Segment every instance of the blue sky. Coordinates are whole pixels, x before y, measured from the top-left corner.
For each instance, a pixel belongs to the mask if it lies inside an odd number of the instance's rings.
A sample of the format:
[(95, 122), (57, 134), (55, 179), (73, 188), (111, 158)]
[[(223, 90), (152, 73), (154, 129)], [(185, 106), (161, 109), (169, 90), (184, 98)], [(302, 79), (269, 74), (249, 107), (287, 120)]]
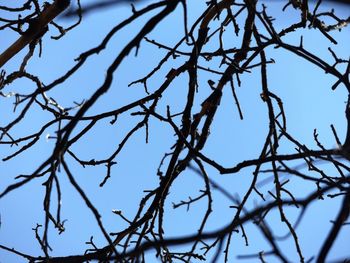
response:
[[(313, 129), (317, 129), (321, 142), (329, 149), (337, 146), (330, 125), (334, 125), (342, 141), (345, 137), (346, 125), (344, 112), (347, 95), (344, 86), (339, 86), (335, 91), (331, 90), (334, 78), (285, 50), (268, 48), (266, 52), (267, 57), (275, 59), (276, 63), (268, 65), (269, 88), (283, 99), (288, 122), (288, 131), (310, 148), (317, 148), (313, 139)], [(66, 157), (76, 179), (103, 216), (102, 220), (108, 232), (117, 232), (128, 226), (125, 222), (112, 213), (112, 209), (120, 209), (127, 218), (132, 219), (145, 190), (149, 190), (158, 186), (157, 168), (164, 153), (169, 152), (176, 138), (172, 129), (152, 117), (149, 123), (149, 143), (145, 144), (145, 129), (139, 130), (116, 158), (117, 163), (112, 170), (112, 177), (103, 188), (98, 187), (106, 172), (106, 166), (81, 168), (71, 157)], [(266, 106), (260, 98), (261, 86), (258, 67), (250, 73), (241, 76), (242, 85), (235, 88), (242, 107), (244, 119), (240, 120), (229, 87), (225, 88), (223, 97), (206, 146), (202, 152), (228, 168), (241, 161), (258, 157), (268, 131)], [(85, 16), (82, 24), (59, 41), (44, 37), (43, 53), (41, 59), (36, 56), (28, 63), (27, 71), (38, 76), (45, 84), (49, 84), (74, 64), (74, 59), (82, 52), (99, 44), (101, 38), (116, 24), (131, 14), (130, 6), (119, 5), (94, 15)], [(4, 197), (1, 201), (0, 211), (1, 215), (0, 243), (28, 254), (41, 255), (40, 246), (35, 240), (33, 227), (44, 222), (42, 202), (44, 196), (43, 177)], [(99, 247), (105, 245), (105, 240), (97, 227), (95, 219), (68, 181), (65, 173), (59, 173), (62, 193), (62, 219), (66, 219), (66, 231), (60, 235), (51, 226), (49, 239), (53, 248), (52, 255), (65, 255), (83, 253), (89, 246), (84, 243), (92, 236)], [(48, 93), (64, 107), (71, 107), (73, 103), (88, 99), (104, 80), (106, 68), (129, 40), (150, 17), (149, 15), (117, 34), (100, 55), (89, 58), (85, 66), (67, 81)], [(114, 75), (115, 81), (110, 90), (88, 111), (88, 115), (115, 109), (146, 95), (141, 84), (128, 87), (130, 82), (146, 75), (166, 53), (149, 43), (143, 41), (137, 58), (132, 52)], [(164, 227), (168, 237), (180, 236), (196, 232), (205, 211), (206, 199), (194, 204), (187, 213), (185, 206), (172, 210), (172, 204), (199, 195), (204, 188), (203, 180), (191, 170), (186, 170), (171, 188), (166, 204), (169, 212), (165, 214)], [(143, 117), (130, 115), (131, 111), (119, 116), (115, 125), (110, 125), (111, 118), (102, 120), (71, 149), (80, 158), (85, 160), (107, 158), (115, 149), (126, 134)], [(306, 260), (314, 255), (321, 245), (340, 204), (340, 199), (325, 199), (308, 208), (302, 224), (297, 230)], [(0, 163), (0, 192), (13, 182), (16, 175), (32, 173), (52, 152), (55, 141), (46, 139), (46, 134), (54, 135), (57, 127), (52, 126), (45, 131), (37, 144), (12, 160)], [(330, 46), (343, 59), (349, 59), (349, 28), (330, 33), (340, 42), (334, 46), (313, 28), (291, 34), (283, 40), (297, 46), (303, 33), (305, 47), (327, 61), (334, 61), (326, 48)], [(178, 6), (177, 11), (159, 25), (148, 37), (171, 47), (183, 36), (182, 11)], [(207, 170), (211, 179), (221, 185), (235, 197), (241, 198), (248, 188), (252, 177), (252, 169), (244, 169), (239, 174), (221, 175), (208, 165)], [(237, 233), (233, 238), (231, 248), (231, 259), (235, 260), (236, 256), (270, 250), (257, 227), (248, 223), (246, 230), (249, 240), (249, 247), (245, 246), (244, 239)], [(169, 104), (172, 114), (181, 111), (185, 102), (187, 87), (187, 77), (180, 77), (165, 93), (157, 109), (158, 113), (165, 114)], [(214, 230), (227, 224), (235, 213), (229, 206), (233, 204), (219, 192), (213, 190), (214, 201), (213, 205), (214, 211), (208, 222), (208, 230)], [(11, 135), (15, 137), (35, 132), (53, 117), (36, 106), (28, 114), (22, 123), (13, 129)], [(277, 18), (274, 23), (279, 30), (300, 17), (293, 11), (280, 14), (281, 4), (274, 2), (268, 4), (268, 12)], [(348, 248), (350, 228), (345, 225), (329, 257), (334, 259), (349, 256)], [(169, 69), (181, 65), (187, 58), (180, 57), (167, 63), (148, 83), (150, 91), (156, 90), (164, 80)], [(14, 97), (0, 100), (0, 127), (4, 126), (20, 112), (20, 106), (15, 114), (11, 106), (14, 101)], [(314, 185), (286, 175), (290, 179), (289, 188), (297, 197), (303, 197), (315, 189)], [(211, 91), (206, 82), (209, 78), (217, 82), (217, 76), (200, 71), (200, 89), (195, 110)], [(36, 88), (27, 81), (16, 81), (13, 85), (6, 87), (4, 92), (28, 93)], [(286, 229), (279, 221), (279, 216), (276, 210), (269, 215), (268, 222), (279, 235), (285, 235)], [(280, 243), (282, 249), (291, 261), (297, 261), (297, 255), (292, 241), (289, 239)], [(189, 23), (203, 10), (204, 1), (189, 1)], [(3, 68), (9, 73), (18, 68), (26, 51), (22, 51)], [(5, 30), (0, 41), (1, 52), (16, 39), (16, 35)], [(0, 262), (22, 262), (18, 258), (0, 249)], [(294, 146), (284, 140), (278, 153), (295, 152)], [(16, 150), (1, 144), (1, 159)], [(250, 209), (262, 203), (259, 197), (255, 195), (248, 201)], [(335, 13), (346, 19), (350, 8), (338, 7)], [(214, 59), (208, 63), (200, 59), (200, 65), (217, 68), (219, 61)], [(240, 43), (238, 38), (226, 38), (227, 46)], [(291, 208), (286, 210), (291, 219), (296, 219), (296, 210)], [(271, 182), (260, 189), (267, 195), (267, 190), (274, 190)], [(68, 25), (73, 21), (58, 19), (59, 24)], [(73, 134), (77, 134), (84, 125), (79, 125)], [(215, 46), (209, 45), (204, 51), (214, 50)], [(192, 48), (183, 46), (179, 49), (188, 51)], [(330, 166), (324, 165), (325, 171), (332, 171)], [(276, 262), (273, 258), (267, 257), (267, 262)], [(269, 176), (261, 174), (260, 181)], [(53, 199), (52, 207), (57, 205)]]

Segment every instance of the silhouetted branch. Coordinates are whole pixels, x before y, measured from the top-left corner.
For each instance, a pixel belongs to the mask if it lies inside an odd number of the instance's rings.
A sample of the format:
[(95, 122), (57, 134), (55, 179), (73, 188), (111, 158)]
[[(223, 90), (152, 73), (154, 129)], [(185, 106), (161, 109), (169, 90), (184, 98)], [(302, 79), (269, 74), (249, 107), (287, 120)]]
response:
[[(1, 6), (0, 31), (10, 30), (19, 38), (0, 55), (0, 99), (7, 102), (0, 105), (13, 114), (3, 114), (0, 130), (0, 146), (4, 148), (2, 162), (16, 165), (26, 171), (3, 181), (0, 199), (27, 190), (27, 185), (37, 189), (33, 182), (40, 182), (40, 188), (33, 201), (41, 194), (42, 214), (34, 229), (36, 239), (42, 253), (38, 256), (0, 244), (0, 249), (33, 263), (46, 262), (145, 262), (157, 259), (162, 262), (190, 262), (199, 260), (232, 262), (234, 254), (241, 259), (309, 262), (315, 256), (318, 262), (325, 262), (342, 227), (349, 217), (350, 95), (345, 109), (346, 137), (331, 124), (331, 139), (323, 140), (321, 127), (313, 127), (309, 132), (314, 139), (308, 140), (296, 132), (302, 125), (291, 122), (291, 108), (300, 106), (282, 92), (290, 78), (298, 78), (289, 69), (288, 61), (272, 56), (274, 52), (285, 52), (327, 75), (331, 83), (326, 88), (335, 92), (342, 88), (350, 94), (350, 61), (332, 45), (344, 45), (333, 31), (347, 28), (350, 20), (338, 16), (334, 10), (326, 10), (329, 5), (301, 0), (290, 0), (282, 10), (296, 17), (281, 27), (270, 13), (269, 3), (252, 0), (210, 0), (197, 4), (184, 0), (143, 1), (139, 0), (94, 1), (89, 4), (64, 0), (53, 0), (42, 5), (40, 1), (30, 0)], [(45, 58), (34, 58), (35, 48), (48, 45), (49, 41), (63, 41), (69, 31), (78, 33), (83, 26), (84, 17), (91, 12), (98, 20), (101, 11), (115, 7), (121, 4), (131, 4), (130, 15), (111, 27), (97, 45), (79, 53), (71, 65), (50, 65), (55, 74), (53, 79), (34, 64), (47, 67)], [(67, 196), (67, 189), (80, 197), (95, 223), (93, 229), (86, 229), (90, 241), (83, 240), (88, 247), (73, 255), (55, 254), (52, 232), (58, 235), (65, 231), (74, 231), (64, 224), (72, 216), (80, 217), (78, 210), (67, 212), (63, 201)], [(340, 210), (325, 230), (329, 233), (317, 251), (308, 252), (299, 229), (312, 205), (331, 200), (337, 202), (343, 199)], [(194, 222), (179, 235), (172, 227), (173, 215), (186, 213), (195, 213)], [(12, 72), (7, 72), (7, 62), (28, 45), (29, 50)], [(331, 46), (308, 45), (304, 40), (311, 29)], [(86, 186), (81, 170), (96, 174), (98, 194)], [(106, 200), (94, 200), (107, 190), (128, 192), (122, 199), (108, 196)], [(127, 212), (123, 208), (115, 209), (115, 203), (129, 204), (129, 198), (139, 197), (137, 190), (142, 194), (138, 203)], [(141, 176), (146, 176), (147, 186), (138, 177), (124, 190), (124, 184), (136, 166)], [(254, 252), (237, 251), (232, 247), (237, 238), (245, 245), (253, 247)], [(77, 17), (67, 26), (57, 23), (56, 17), (69, 7), (63, 18)], [(122, 224), (107, 224), (103, 211), (115, 214), (112, 220), (120, 220)], [(50, 24), (59, 32), (50, 38), (44, 38)], [(310, 101), (318, 99), (317, 88), (306, 82), (304, 88), (315, 88), (315, 94), (308, 95)], [(286, 241), (297, 259), (287, 257), (291, 254), (280, 245)], [(261, 243), (256, 243), (251, 230), (263, 237)], [(273, 70), (279, 67), (279, 81), (271, 77)], [(97, 231), (104, 239), (97, 242), (91, 234)], [(166, 33), (164, 37), (154, 34), (161, 26)], [(104, 53), (105, 59), (94, 65), (94, 59)], [(153, 172), (145, 168), (143, 162), (152, 162)], [(27, 157), (36, 167), (28, 172)], [(301, 35), (299, 45), (293, 36), (293, 32)], [(327, 55), (327, 60), (318, 53), (322, 47)], [(124, 74), (123, 68), (127, 61), (132, 64)], [(99, 140), (106, 142), (107, 148), (100, 149)], [(236, 132), (241, 125), (250, 132)], [(133, 67), (144, 70), (140, 77)], [(179, 27), (178, 36), (170, 35)], [(149, 147), (144, 153), (141, 142)], [(133, 49), (136, 58), (129, 58)], [(93, 83), (92, 78), (98, 79), (100, 84)], [(57, 50), (56, 58), (64, 50)], [(306, 253), (314, 253), (309, 260)], [(164, 142), (163, 131), (167, 134)], [(189, 181), (194, 185), (185, 185)]]

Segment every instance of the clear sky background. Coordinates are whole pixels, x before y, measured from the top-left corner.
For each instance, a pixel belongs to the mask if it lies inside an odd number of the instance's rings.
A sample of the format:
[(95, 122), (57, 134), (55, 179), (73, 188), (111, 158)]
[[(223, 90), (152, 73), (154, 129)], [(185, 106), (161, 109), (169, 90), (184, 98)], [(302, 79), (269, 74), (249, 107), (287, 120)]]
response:
[[(342, 141), (345, 137), (346, 123), (344, 112), (347, 98), (347, 93), (344, 86), (340, 86), (334, 91), (330, 90), (335, 79), (318, 68), (285, 50), (268, 48), (265, 54), (277, 62), (268, 66), (269, 88), (283, 99), (289, 132), (310, 148), (317, 149), (312, 135), (315, 128), (319, 134), (319, 139), (327, 149), (337, 147), (330, 125), (334, 125)], [(171, 128), (151, 117), (149, 125), (149, 143), (145, 144), (145, 129), (139, 130), (116, 158), (117, 163), (112, 170), (112, 177), (103, 188), (98, 187), (106, 172), (106, 167), (91, 167), (83, 168), (67, 155), (67, 160), (77, 180), (102, 215), (103, 222), (108, 232), (117, 232), (127, 227), (126, 222), (112, 213), (112, 209), (120, 209), (128, 219), (133, 219), (145, 190), (153, 189), (158, 186), (157, 168), (164, 153), (169, 152), (176, 139)], [(268, 118), (265, 103), (260, 99), (261, 87), (259, 68), (255, 68), (250, 74), (241, 75), (242, 85), (236, 89), (245, 119), (240, 120), (229, 87), (224, 90), (224, 96), (211, 130), (211, 134), (203, 153), (219, 162), (226, 167), (231, 167), (244, 160), (258, 158), (268, 130)], [(51, 32), (44, 37), (42, 57), (38, 59), (37, 52), (26, 68), (29, 73), (40, 76), (43, 83), (48, 84), (63, 74), (74, 64), (74, 60), (81, 52), (96, 46), (111, 28), (131, 14), (131, 8), (126, 5), (120, 5), (84, 17), (82, 24), (58, 41), (50, 39)], [(0, 243), (28, 254), (42, 255), (33, 230), (37, 223), (44, 224), (43, 203), (45, 178), (40, 178), (0, 199), (1, 226), (0, 231)], [(62, 218), (67, 220), (65, 224), (66, 231), (60, 235), (51, 227), (49, 237), (53, 255), (66, 255), (83, 253), (89, 246), (85, 244), (92, 235), (97, 245), (103, 247), (106, 242), (99, 230), (92, 214), (70, 184), (65, 174), (60, 172), (62, 196)], [(138, 31), (151, 16), (146, 16), (117, 34), (109, 43), (106, 50), (88, 59), (87, 64), (67, 81), (47, 93), (64, 107), (69, 107), (88, 98), (101, 84), (104, 79), (106, 69), (124, 46)], [(111, 89), (89, 110), (88, 115), (115, 109), (146, 95), (141, 84), (128, 87), (129, 83), (144, 76), (157, 65), (166, 52), (144, 41), (136, 58), (133, 50), (115, 74), (115, 79)], [(169, 211), (164, 215), (166, 237), (180, 236), (196, 232), (205, 212), (206, 200), (195, 203), (187, 213), (185, 206), (172, 210), (172, 204), (198, 196), (204, 188), (202, 179), (191, 170), (186, 170), (172, 187), (166, 205)], [(111, 118), (101, 121), (72, 148), (79, 158), (86, 160), (106, 158), (114, 151), (126, 134), (143, 117), (133, 116), (128, 112), (119, 117), (115, 125), (110, 125)], [(309, 259), (317, 253), (339, 208), (341, 199), (327, 198), (312, 205), (308, 210), (302, 223), (297, 229), (305, 258)], [(37, 144), (26, 152), (7, 162), (0, 161), (0, 191), (4, 190), (20, 174), (30, 174), (49, 156), (56, 142), (45, 137), (55, 133), (56, 126), (51, 126), (45, 131)], [(305, 48), (332, 64), (333, 60), (327, 48), (331, 47), (341, 58), (348, 59), (350, 55), (350, 29), (346, 28), (339, 32), (331, 32), (332, 36), (338, 41), (338, 45), (332, 44), (313, 28), (293, 33), (284, 39), (287, 43), (298, 44), (303, 34)], [(175, 13), (164, 20), (148, 37), (172, 47), (183, 35), (182, 10), (179, 6)], [(239, 233), (234, 236), (231, 247), (231, 260), (235, 262), (238, 256), (270, 249), (256, 226), (249, 224), (245, 227), (249, 241), (248, 247)], [(221, 175), (212, 168), (207, 167), (211, 179), (221, 185), (235, 197), (242, 198), (252, 180), (252, 169), (245, 169), (235, 175)], [(186, 100), (187, 78), (182, 76), (166, 91), (156, 112), (165, 114), (167, 104), (173, 113), (180, 112)], [(214, 189), (213, 213), (208, 222), (207, 230), (215, 230), (230, 222), (235, 211), (228, 207), (233, 203)], [(21, 123), (10, 133), (14, 138), (38, 131), (52, 116), (35, 106)], [(279, 30), (292, 22), (298, 22), (299, 16), (293, 9), (281, 14), (282, 4), (278, 1), (265, 2), (268, 13), (276, 18), (274, 24)], [(349, 256), (350, 227), (345, 225), (328, 258), (335, 259)], [(0, 127), (4, 126), (18, 114), (23, 106), (13, 113), (14, 97), (0, 98)], [(158, 88), (170, 68), (181, 65), (188, 57), (181, 57), (170, 61), (148, 83), (150, 93)], [(219, 77), (200, 71), (197, 107), (211, 92), (206, 80), (217, 81)], [(285, 175), (290, 180), (289, 189), (298, 197), (304, 197), (316, 188), (310, 183), (304, 184), (301, 180)], [(2, 92), (31, 93), (35, 88), (29, 81), (16, 81), (13, 85), (6, 87)], [(202, 12), (205, 1), (189, 1), (189, 25)], [(276, 210), (268, 216), (268, 222), (277, 234), (284, 235), (287, 229), (279, 222), (279, 216)], [(298, 259), (293, 242), (289, 239), (278, 244), (293, 263)], [(3, 31), (0, 38), (0, 53), (16, 39), (16, 35), (8, 31)], [(9, 73), (19, 68), (21, 61), (27, 50), (23, 50), (3, 68)], [(22, 262), (20, 258), (0, 250), (0, 262)], [(350, 7), (334, 5), (336, 13), (340, 18), (347, 18), (350, 13)], [(15, 151), (16, 147), (0, 145), (0, 159)], [(294, 146), (284, 141), (279, 154), (295, 152)], [(224, 46), (239, 46), (240, 38), (226, 37)], [(220, 61), (214, 59), (210, 63), (200, 59), (200, 65), (217, 68)], [(249, 202), (250, 209), (263, 203), (256, 194)], [(267, 190), (273, 190), (273, 180), (259, 189), (267, 196)], [(296, 219), (296, 210), (291, 208), (286, 210), (290, 219)], [(57, 19), (61, 25), (71, 25), (72, 20)], [(215, 50), (215, 45), (208, 45), (204, 51)], [(192, 48), (183, 45), (179, 50), (188, 51)], [(266, 257), (267, 262), (278, 262), (270, 257)], [(332, 4), (324, 4), (323, 9), (328, 10)], [(261, 174), (260, 182), (270, 176)], [(324, 166), (325, 171), (331, 171), (329, 166)], [(79, 132), (82, 126), (75, 130), (74, 135)], [(246, 259), (241, 262), (257, 262)], [(0, 1), (1, 6), (8, 2)], [(83, 5), (90, 1), (82, 1)]]

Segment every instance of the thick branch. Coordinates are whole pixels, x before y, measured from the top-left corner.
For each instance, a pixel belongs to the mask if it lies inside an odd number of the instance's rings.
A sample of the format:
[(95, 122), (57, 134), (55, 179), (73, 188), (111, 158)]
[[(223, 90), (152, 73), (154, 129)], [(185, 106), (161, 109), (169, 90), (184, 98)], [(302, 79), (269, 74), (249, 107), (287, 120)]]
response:
[(33, 41), (35, 41), (39, 35), (46, 31), (46, 29), (48, 24), (55, 18), (64, 10), (69, 6), (71, 0), (56, 0), (53, 4), (46, 8), (37, 18), (33, 19), (29, 22), (29, 27), (19, 39), (15, 42), (6, 50), (0, 55), (0, 67), (6, 64), (8, 60), (9, 60), (19, 52), (26, 46)]

